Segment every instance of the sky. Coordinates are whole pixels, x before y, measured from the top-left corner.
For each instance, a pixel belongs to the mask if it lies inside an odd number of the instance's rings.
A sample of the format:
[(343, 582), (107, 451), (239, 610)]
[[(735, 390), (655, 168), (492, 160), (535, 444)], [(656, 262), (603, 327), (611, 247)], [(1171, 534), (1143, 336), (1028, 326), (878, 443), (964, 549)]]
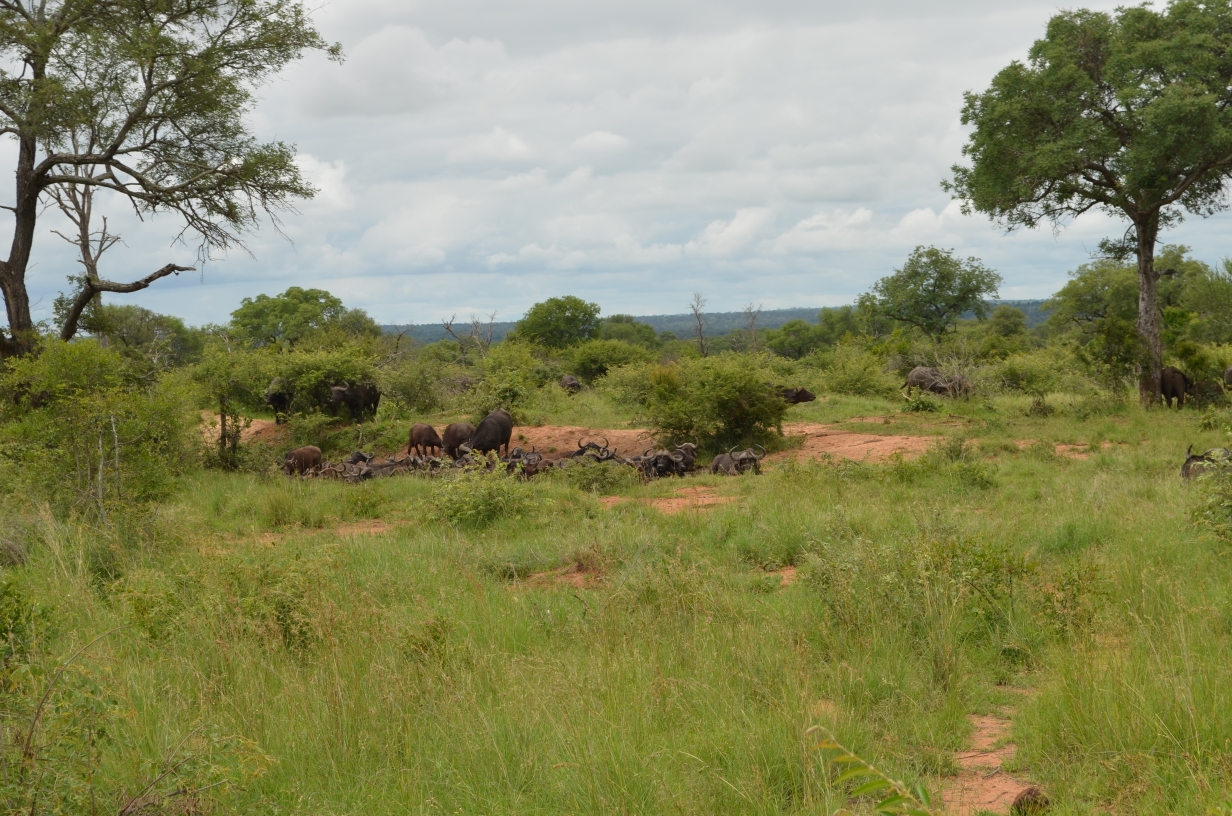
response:
[[(712, 311), (844, 304), (899, 266), (916, 245), (936, 245), (979, 258), (1003, 275), (1002, 299), (1043, 298), (1057, 290), (1105, 236), (1122, 234), (1125, 225), (1098, 213), (1063, 228), (1009, 234), (981, 216), (964, 216), (941, 188), (967, 137), (959, 118), (965, 90), (983, 90), (997, 71), (1025, 54), (1058, 6), (1030, 0), (864, 0), (517, 0), (332, 0), (313, 12), (322, 34), (345, 48), (342, 66), (312, 54), (260, 89), (251, 122), (258, 136), (296, 144), (300, 166), (320, 194), (248, 239), (249, 254), (235, 252), (136, 295), (112, 297), (200, 323), (225, 322), (243, 298), (297, 286), (324, 288), (383, 323), (426, 323), (493, 313), (508, 321), (546, 297), (572, 294), (599, 303), (604, 313), (679, 314), (699, 291)], [(194, 250), (172, 243), (179, 226), (169, 217), (141, 224), (111, 201), (112, 225), (125, 239), (103, 260), (105, 278), (138, 278), (170, 262), (195, 265)], [(30, 279), (37, 319), (50, 317), (52, 300), (73, 271), (73, 255), (41, 222)], [(1213, 264), (1228, 254), (1229, 213), (1185, 223), (1162, 239), (1191, 245), (1196, 256)]]

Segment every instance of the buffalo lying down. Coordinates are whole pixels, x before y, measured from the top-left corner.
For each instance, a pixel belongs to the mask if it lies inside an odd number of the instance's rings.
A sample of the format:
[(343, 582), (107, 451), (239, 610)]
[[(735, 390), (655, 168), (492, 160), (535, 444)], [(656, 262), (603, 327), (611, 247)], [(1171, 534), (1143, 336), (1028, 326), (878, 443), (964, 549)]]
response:
[(1230, 463), (1232, 459), (1232, 452), (1225, 448), (1216, 448), (1208, 450), (1199, 455), (1193, 455), (1191, 445), (1187, 451), (1187, 458), (1181, 469), (1181, 477), (1187, 480)]

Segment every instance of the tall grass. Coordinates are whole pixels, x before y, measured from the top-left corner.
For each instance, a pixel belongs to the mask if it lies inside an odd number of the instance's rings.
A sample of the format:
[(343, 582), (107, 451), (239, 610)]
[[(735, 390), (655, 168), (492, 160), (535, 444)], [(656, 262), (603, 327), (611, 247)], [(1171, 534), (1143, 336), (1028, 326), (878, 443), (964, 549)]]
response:
[[(405, 477), (362, 486), (215, 473), (194, 476), (151, 526), (150, 546), (121, 547), (106, 575), (88, 566), (106, 531), (48, 520), (33, 523), (27, 565), (12, 570), (24, 593), (50, 611), (56, 630), (30, 658), (44, 670), (104, 630), (127, 627), (82, 658), (126, 712), (101, 760), (105, 774), (134, 782), (139, 761), (158, 762), (175, 738), (199, 724), (249, 740), (275, 762), (231, 797), (226, 807), (312, 813), (818, 813), (844, 806), (852, 786), (836, 784), (806, 729), (817, 723), (895, 778), (934, 789), (970, 736), (966, 715), (1012, 700), (1001, 685), (1037, 689), (1014, 718), (1022, 773), (1043, 784), (1061, 812), (1204, 814), (1232, 792), (1229, 644), (1232, 576), (1218, 544), (1190, 522), (1201, 496), (1175, 474), (1185, 445), (1220, 441), (1187, 412), (1076, 417), (1071, 402), (1054, 398), (1054, 415), (1028, 418), (1026, 400), (947, 404), (946, 415), (897, 415), (888, 431), (958, 435), (961, 453), (876, 465), (837, 462), (774, 466), (761, 478), (692, 480), (738, 500), (708, 511), (667, 516), (639, 501), (683, 485), (616, 486), (629, 501), (611, 509), (563, 479), (529, 483), (531, 501), (477, 525), (454, 525), (432, 516), (430, 480)], [(894, 404), (832, 397), (792, 412), (833, 421)], [(1054, 454), (1053, 444), (1119, 443), (1075, 459)], [(594, 581), (583, 590), (553, 578), (561, 568), (584, 569)], [(375, 515), (388, 525), (372, 534), (351, 525)], [(974, 486), (963, 469), (979, 465), (993, 482)], [(774, 572), (795, 566), (796, 583), (785, 589)]]

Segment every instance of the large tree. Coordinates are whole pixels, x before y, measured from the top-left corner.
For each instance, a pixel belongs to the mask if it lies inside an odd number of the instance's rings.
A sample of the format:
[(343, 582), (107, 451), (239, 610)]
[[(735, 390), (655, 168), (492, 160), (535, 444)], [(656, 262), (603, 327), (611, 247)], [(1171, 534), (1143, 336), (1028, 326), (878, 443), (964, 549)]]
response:
[(1139, 383), (1144, 400), (1157, 400), (1163, 354), (1157, 288), (1161, 271), (1156, 271), (1155, 248), (1160, 231), (1179, 222), (1187, 214), (1209, 215), (1226, 207), (1225, 185), (1232, 173), (1232, 0), (1173, 0), (1162, 11), (1143, 5), (1105, 13), (1082, 10), (1061, 13), (1051, 19), (1044, 37), (1032, 46), (1027, 63), (1014, 62), (996, 75), (988, 91), (967, 94), (962, 120), (974, 129), (964, 150), (971, 166), (955, 166), (947, 187), (968, 209), (983, 212), (1009, 229), (1052, 223), (1054, 227), (1091, 210), (1100, 210), (1129, 222), (1125, 238), (1105, 242), (1105, 248), (1137, 259), (1137, 327), (1145, 352)]
[(599, 306), (574, 296), (563, 296), (534, 304), (517, 324), (516, 329), (518, 336), (552, 349), (562, 349), (596, 337), (600, 332)]
[(114, 242), (88, 225), (91, 203), (69, 191), (110, 190), (144, 218), (163, 211), (178, 216), (183, 236), (197, 241), (199, 258), (238, 245), (263, 214), (273, 215), (314, 192), (296, 169), (294, 147), (280, 142), (261, 143), (249, 133), (245, 120), (256, 88), (308, 49), (338, 51), (324, 42), (297, 0), (0, 0), (0, 134), (15, 142), (11, 241), (7, 258), (0, 259), (0, 290), (7, 310), (8, 334), (0, 333), (0, 356), (29, 351), (35, 331), (26, 281), (37, 227), (45, 203), (58, 191), (61, 207), (72, 219), (84, 201), (85, 223), (75, 223), (87, 273), (78, 279), (77, 314), (94, 293), (133, 291), (182, 268), (170, 264), (131, 284), (104, 281), (88, 261)]
[(893, 274), (877, 281), (870, 292), (860, 296), (859, 304), (866, 312), (917, 328), (936, 341), (953, 328), (964, 314), (972, 313), (979, 319), (986, 318), (990, 308), (987, 298), (996, 296), (1002, 279), (996, 272), (986, 267), (976, 258), (961, 259), (951, 250), (919, 246), (912, 251), (904, 265)]

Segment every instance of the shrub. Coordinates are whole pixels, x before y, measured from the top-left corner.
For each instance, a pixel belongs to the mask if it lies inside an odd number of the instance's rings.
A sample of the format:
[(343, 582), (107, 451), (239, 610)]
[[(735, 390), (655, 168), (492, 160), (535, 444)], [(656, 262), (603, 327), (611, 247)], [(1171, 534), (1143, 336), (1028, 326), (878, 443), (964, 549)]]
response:
[(0, 492), (20, 492), (63, 509), (75, 507), (105, 515), (119, 504), (151, 502), (169, 494), (174, 477), (192, 462), (193, 450), (185, 420), (190, 396), (172, 378), (149, 385), (128, 379), (128, 366), (118, 353), (91, 340), (69, 343), (47, 341), (39, 354), (10, 361), (2, 380), (13, 391), (30, 396), (12, 411), (12, 421), (0, 427)]
[(1055, 391), (1061, 383), (1063, 368), (1063, 363), (1057, 355), (1047, 350), (1013, 354), (992, 369), (992, 374), (1003, 389), (1023, 393), (1033, 398), (1032, 413), (1046, 413), (1047, 409), (1045, 401), (1048, 394)]
[(884, 361), (876, 355), (853, 344), (844, 344), (835, 348), (829, 357), (824, 380), (825, 389), (833, 393), (857, 396), (870, 396), (890, 397), (897, 393), (900, 383), (897, 378), (886, 371)]
[(619, 462), (594, 462), (580, 460), (564, 468), (553, 468), (548, 471), (550, 478), (558, 479), (585, 492), (608, 494), (640, 485), (641, 478), (637, 470)]
[(740, 354), (689, 360), (649, 369), (648, 420), (664, 444), (693, 442), (706, 449), (716, 450), (739, 444), (777, 444), (781, 439), (781, 425), (788, 406), (780, 396), (767, 386), (764, 374), (749, 357)]
[(572, 364), (573, 373), (584, 381), (591, 382), (605, 375), (611, 369), (625, 366), (649, 363), (654, 357), (647, 349), (622, 340), (610, 339), (588, 340), (569, 351), (568, 358)]
[(435, 412), (443, 407), (445, 398), (444, 367), (438, 363), (420, 356), (395, 362), (379, 369), (376, 375), (376, 381), (381, 391), (383, 405), (390, 401), (409, 412), (423, 414)]
[(428, 503), (437, 518), (459, 527), (482, 528), (502, 518), (517, 518), (530, 506), (531, 498), (528, 483), (509, 477), (500, 466), (491, 471), (481, 468), (465, 470), (452, 478), (440, 478), (434, 482), (429, 493)]

